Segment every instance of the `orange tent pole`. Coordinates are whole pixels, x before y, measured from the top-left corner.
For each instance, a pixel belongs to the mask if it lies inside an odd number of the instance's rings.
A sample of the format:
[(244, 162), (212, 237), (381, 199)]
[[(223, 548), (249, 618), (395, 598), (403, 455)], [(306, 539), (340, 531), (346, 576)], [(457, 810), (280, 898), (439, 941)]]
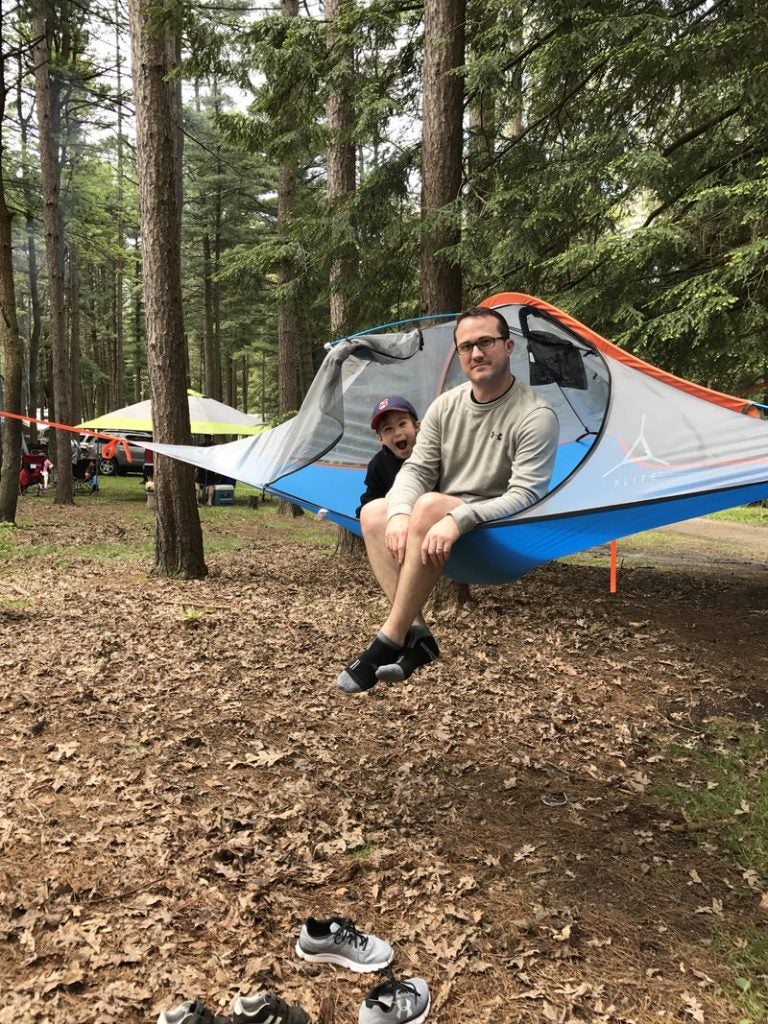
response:
[(609, 590), (611, 594), (615, 594), (617, 591), (617, 551), (618, 549), (617, 540), (610, 541), (610, 561), (609, 584)]

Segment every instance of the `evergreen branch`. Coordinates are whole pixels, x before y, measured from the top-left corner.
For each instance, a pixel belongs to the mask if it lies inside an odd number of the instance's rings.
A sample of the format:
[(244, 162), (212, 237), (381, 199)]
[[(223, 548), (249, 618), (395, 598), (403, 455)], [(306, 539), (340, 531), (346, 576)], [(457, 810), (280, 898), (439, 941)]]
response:
[(743, 102), (740, 102), (720, 113), (715, 115), (707, 121), (686, 133), (674, 142), (661, 151), (664, 157), (670, 156), (673, 152), (704, 134), (708, 131), (729, 118), (739, 111), (743, 107)]
[[(644, 228), (649, 226), (663, 213), (683, 198), (692, 186), (713, 174), (721, 171), (728, 167), (736, 161), (741, 160), (748, 156), (763, 156), (762, 150), (757, 145), (741, 150), (736, 154), (719, 164), (708, 164), (693, 178), (688, 180), (685, 186), (650, 213), (643, 223)], [(690, 206), (690, 202), (686, 204), (686, 209)]]
[(536, 119), (498, 151), (493, 160), (489, 162), (489, 166), (497, 162), (537, 128), (551, 119), (560, 115), (570, 101), (580, 93), (593, 78), (602, 74), (609, 62), (605, 60), (597, 65), (568, 91), (567, 90), (551, 108)]

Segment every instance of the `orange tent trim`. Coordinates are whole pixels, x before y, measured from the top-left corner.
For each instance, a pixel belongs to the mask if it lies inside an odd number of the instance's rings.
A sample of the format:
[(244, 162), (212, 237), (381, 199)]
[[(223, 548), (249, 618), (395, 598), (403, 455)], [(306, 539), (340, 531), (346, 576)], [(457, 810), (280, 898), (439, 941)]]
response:
[(753, 404), (745, 400), (709, 389), (666, 372), (623, 350), (558, 308), (544, 301), (524, 293), (510, 292), (501, 292), (486, 299), (479, 305), (491, 308), (506, 305), (525, 305), (540, 309), (547, 313), (577, 334), (593, 343), (598, 350), (608, 354), (618, 361), (691, 395), (705, 400), (736, 412), (743, 413), (757, 417), (759, 413)]

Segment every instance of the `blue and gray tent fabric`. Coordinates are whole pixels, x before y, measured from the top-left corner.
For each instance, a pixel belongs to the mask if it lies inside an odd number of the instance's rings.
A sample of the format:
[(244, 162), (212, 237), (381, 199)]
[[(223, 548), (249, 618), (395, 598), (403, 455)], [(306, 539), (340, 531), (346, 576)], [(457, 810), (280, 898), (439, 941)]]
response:
[[(460, 539), (445, 572), (468, 583), (508, 583), (538, 565), (620, 537), (768, 496), (768, 420), (751, 415), (749, 404), (681, 381), (624, 353), (549, 304), (529, 296), (511, 293), (485, 301), (506, 316), (515, 342), (510, 367), (518, 378), (530, 384), (552, 404), (560, 422), (560, 444), (550, 492), (539, 502), (511, 518), (486, 524)], [(364, 469), (379, 445), (370, 427), (370, 410), (384, 394), (404, 394), (422, 415), (436, 395), (464, 381), (453, 345), (453, 321), (421, 329), (350, 337), (331, 347), (296, 417), (258, 436), (208, 448), (150, 445), (156, 451), (270, 491), (359, 534), (355, 512), (363, 486)]]

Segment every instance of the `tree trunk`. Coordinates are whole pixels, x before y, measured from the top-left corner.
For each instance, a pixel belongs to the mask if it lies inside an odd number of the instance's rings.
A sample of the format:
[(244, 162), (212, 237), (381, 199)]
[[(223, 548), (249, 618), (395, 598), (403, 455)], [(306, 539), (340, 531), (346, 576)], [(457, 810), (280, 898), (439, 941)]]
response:
[(69, 299), (70, 315), (69, 322), (70, 344), (70, 379), (72, 383), (71, 398), (71, 413), (73, 425), (83, 421), (82, 406), (81, 374), (80, 299), (80, 279), (77, 248), (70, 244), (69, 255)]
[[(327, 178), (327, 199), (330, 222), (331, 250), (332, 254), (329, 278), (331, 337), (338, 338), (350, 332), (354, 322), (352, 296), (356, 294), (357, 272), (357, 257), (352, 245), (348, 222), (348, 209), (356, 188), (356, 152), (353, 138), (354, 110), (351, 95), (354, 51), (345, 39), (343, 17), (353, 9), (350, 0), (326, 0), (325, 13), (328, 25), (327, 45), (335, 83), (333, 92), (329, 95), (326, 106), (328, 141), (326, 156)], [(337, 554), (359, 558), (364, 551), (363, 539), (339, 526)]]
[[(464, 65), (466, 0), (425, 0), (424, 61), (422, 79), (422, 181), (421, 204), (420, 302), (422, 315), (459, 311), (462, 307), (462, 276), (457, 257), (449, 257), (441, 250), (459, 245), (461, 236), (457, 224), (448, 222), (446, 210), (459, 199), (462, 171), (463, 113), (463, 78), (450, 72)], [(467, 585), (453, 584), (443, 577), (433, 592), (436, 603), (444, 600), (446, 588), (458, 605), (470, 599)]]
[(465, 0), (424, 0), (424, 60), (422, 82), (422, 159), (420, 301), (422, 315), (458, 311), (462, 304), (462, 278), (457, 256), (446, 255), (443, 250), (458, 246), (460, 238), (457, 216), (447, 209), (459, 198), (462, 169), (463, 78), (453, 72), (464, 64), (464, 40)]
[[(28, 390), (29, 400), (27, 410), (30, 416), (36, 417), (41, 395), (40, 378), (40, 344), (42, 331), (36, 249), (35, 222), (32, 207), (32, 190), (28, 170), (29, 166), (28, 145), (28, 127), (32, 114), (25, 115), (24, 109), (22, 83), (23, 68), (20, 57), (16, 96), (16, 107), (19, 126), (21, 147), (21, 166), (23, 170), (22, 186), (24, 199), (27, 259), (29, 282), (29, 311), (27, 333), (28, 352), (27, 356)], [(31, 422), (30, 435), (32, 442), (37, 440), (37, 424)]]
[[(53, 369), (53, 395), (56, 417), (59, 422), (70, 423), (70, 398), (69, 349), (64, 327), (64, 260), (61, 212), (59, 198), (59, 167), (53, 128), (54, 115), (49, 76), (49, 51), (46, 19), (39, 12), (33, 19), (35, 84), (43, 199), (43, 220), (45, 232), (50, 316), (50, 341)], [(72, 474), (68, 470), (71, 464), (71, 434), (66, 431), (56, 431), (56, 456), (53, 460), (57, 466), (55, 503), (60, 504), (73, 504)]]
[(125, 405), (124, 342), (124, 319), (123, 312), (124, 290), (124, 192), (123, 188), (124, 162), (122, 74), (121, 32), (123, 24), (118, 0), (115, 0), (113, 11), (115, 31), (115, 55), (117, 106), (117, 134), (116, 138), (117, 152), (117, 209), (116, 242), (118, 255), (115, 261), (114, 288), (115, 331), (114, 344), (116, 369), (113, 388), (116, 408)]
[[(4, 364), (4, 410), (17, 414), (21, 414), (22, 376), (22, 352), (16, 312), (15, 284), (13, 274), (11, 216), (6, 202), (3, 172), (3, 124), (5, 112), (6, 92), (3, 64), (0, 60), (0, 335)], [(2, 424), (2, 447), (0, 467), (0, 521), (15, 522), (18, 496), (21, 448), (21, 421), (3, 417)], [(0, 11), (0, 42), (3, 38), (2, 25), (3, 15)]]
[[(144, 345), (144, 338), (142, 334), (143, 312), (143, 303), (140, 289), (136, 287), (134, 299), (134, 353), (135, 367), (133, 387), (133, 397), (135, 402), (141, 401), (144, 397), (142, 372)], [(135, 272), (137, 280), (141, 280), (142, 274), (141, 258), (137, 257), (135, 265)], [(136, 242), (137, 252), (139, 248), (138, 238)]]
[(213, 318), (214, 318), (211, 275), (211, 252), (209, 235), (206, 230), (202, 237), (203, 257), (203, 333), (204, 389), (207, 397), (217, 398), (217, 375), (216, 371), (217, 357), (214, 345)]
[(354, 112), (351, 98), (353, 49), (344, 39), (344, 26), (339, 27), (339, 23), (352, 6), (350, 0), (326, 0), (325, 13), (328, 24), (328, 51), (334, 71), (335, 88), (328, 98), (326, 107), (328, 142), (326, 158), (327, 172), (327, 198), (329, 211), (332, 260), (330, 270), (330, 324), (332, 336), (336, 338), (348, 333), (353, 326), (352, 297), (356, 291), (357, 261), (347, 224), (348, 208), (355, 191), (356, 179), (356, 156), (353, 138)]
[[(191, 444), (191, 436), (187, 397), (187, 368), (182, 310), (179, 166), (180, 155), (178, 91), (170, 76), (178, 60), (178, 39), (169, 28), (158, 28), (153, 25), (156, 8), (154, 0), (130, 0), (130, 4), (142, 246), (142, 263), (149, 367), (155, 439), (166, 443)], [(155, 473), (155, 494), (157, 521), (154, 573), (161, 575), (200, 579), (206, 575), (202, 535), (195, 494), (193, 467), (158, 455)]]
[[(278, 412), (284, 413), (298, 409), (299, 404), (299, 319), (297, 311), (297, 301), (291, 287), (296, 277), (296, 270), (290, 258), (285, 258), (279, 266), (277, 277), (281, 296), (277, 320), (278, 348)], [(278, 170), (278, 207), (277, 228), (278, 234), (286, 242), (290, 235), (292, 221), (295, 214), (297, 195), (297, 170), (295, 161), (290, 155), (283, 158)], [(281, 12), (284, 17), (298, 17), (298, 0), (281, 0)]]
[[(298, 375), (299, 363), (299, 320), (294, 296), (286, 294), (295, 278), (295, 269), (289, 260), (285, 258), (278, 270), (278, 282), (281, 292), (277, 321), (278, 349), (278, 412), (284, 413), (298, 409), (299, 403)], [(278, 171), (278, 233), (287, 237), (296, 202), (296, 183), (297, 173), (292, 164), (282, 163)], [(291, 1), (284, 0), (284, 4)]]

